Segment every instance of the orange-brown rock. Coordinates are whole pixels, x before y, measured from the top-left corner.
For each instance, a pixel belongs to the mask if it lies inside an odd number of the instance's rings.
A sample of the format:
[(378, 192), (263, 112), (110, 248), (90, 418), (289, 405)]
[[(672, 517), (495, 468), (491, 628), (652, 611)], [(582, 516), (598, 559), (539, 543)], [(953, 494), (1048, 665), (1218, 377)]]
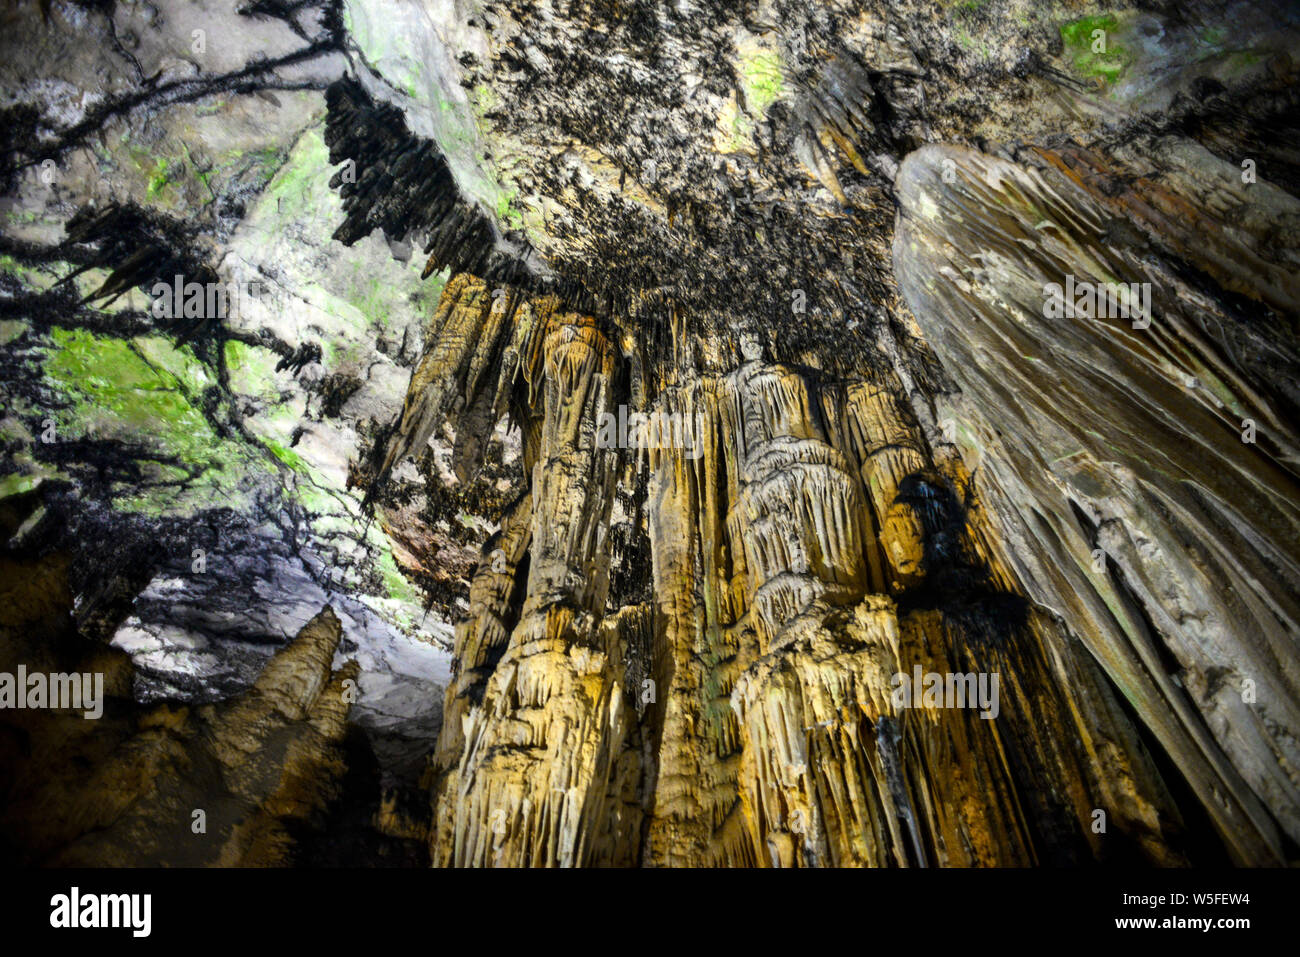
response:
[(0, 558), (0, 580), (5, 583), (4, 617), (0, 622), (0, 670), (12, 673), (20, 662), (30, 671), (104, 673), (103, 717), (87, 720), (79, 710), (0, 710), (0, 849), (15, 863), (63, 866), (281, 866), (296, 861), (298, 837), (322, 825), (345, 770), (341, 745), (358, 669), (353, 662), (334, 672), (330, 665), (341, 636), (340, 623), (328, 606), (269, 661), (254, 686), (228, 702), (190, 707), (161, 704), (144, 709), (132, 700), (132, 668), (125, 654), (91, 644), (70, 630), (66, 560), (58, 556), (24, 562)]

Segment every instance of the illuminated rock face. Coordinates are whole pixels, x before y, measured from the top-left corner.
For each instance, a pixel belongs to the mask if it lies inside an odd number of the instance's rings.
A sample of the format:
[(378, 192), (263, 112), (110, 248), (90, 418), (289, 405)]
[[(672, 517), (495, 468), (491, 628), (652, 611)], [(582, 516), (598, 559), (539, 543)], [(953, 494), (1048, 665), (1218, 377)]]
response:
[[(637, 357), (620, 354), (594, 321), (562, 312), (549, 300), (524, 300), (512, 312), (479, 281), (461, 276), (450, 282), (403, 420), (421, 422), (426, 402), (445, 402), (449, 391), (422, 383), (461, 383), (450, 406), (471, 409), (482, 395), (513, 394), (533, 481), (486, 549), (456, 641), (457, 668), (430, 782), (434, 797), (433, 861), (445, 865), (995, 865), (1138, 858), (1169, 864), (1180, 860), (1180, 815), (1098, 665), (1054, 617), (1014, 594), (1001, 546), (956, 455), (934, 456), (888, 371), (863, 382), (824, 382), (815, 373), (750, 358), (723, 375), (705, 375), (661, 389), (654, 409), (703, 426), (682, 448), (604, 449), (596, 441), (599, 417), (625, 399)], [(627, 559), (610, 547), (611, 529), (628, 516), (643, 516), (650, 542), (648, 567), (629, 569), (650, 579), (651, 601), (617, 605), (608, 584)], [(488, 330), (516, 361), (497, 378), (464, 375), (486, 339), (472, 330)], [(961, 697), (899, 696), (918, 671), (951, 685), (962, 674)]]
[[(473, 436), (508, 411), (522, 432), (528, 487), (485, 547), (455, 651), (459, 663), (434, 764), (432, 855), (437, 864), (848, 865), (994, 865), (1101, 861), (1283, 863), (1300, 837), (1298, 409), (1297, 168), (1277, 147), (1279, 130), (1295, 128), (1294, 60), (1238, 75), (1219, 51), (1193, 55), (1192, 20), (1071, 15), (1042, 50), (1033, 12), (1000, 20), (981, 56), (955, 55), (952, 15), (919, 7), (773, 4), (742, 25), (654, 15), (607, 23), (580, 48), (567, 18), (485, 20), (485, 53), (466, 58), (465, 80), (490, 86), (510, 108), (490, 114), (485, 147), (523, 194), (524, 234), (548, 267), (509, 277), (484, 246), (481, 269), (461, 270), (433, 240), (430, 266), (454, 268), (403, 423), (382, 446), (375, 483), (442, 418)], [(609, 449), (598, 440), (600, 418), (621, 407), (700, 426), (683, 448)], [(611, 46), (625, 58), (595, 113), (584, 58)], [(667, 49), (682, 69), (649, 88), (637, 69)], [(1263, 19), (1234, 7), (1245, 42), (1274, 50)], [(704, 47), (727, 50), (739, 90), (712, 75)], [(503, 66), (493, 43), (509, 41), (528, 67)], [(1277, 36), (1295, 40), (1293, 15)]]

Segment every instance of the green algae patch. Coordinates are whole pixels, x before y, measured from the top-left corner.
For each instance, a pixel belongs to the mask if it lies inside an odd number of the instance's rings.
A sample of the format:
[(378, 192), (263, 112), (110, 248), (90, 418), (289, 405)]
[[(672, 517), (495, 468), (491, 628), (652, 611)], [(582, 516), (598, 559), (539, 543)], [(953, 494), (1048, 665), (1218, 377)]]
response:
[(150, 336), (132, 340), (98, 336), (83, 330), (54, 329), (44, 363), (45, 382), (59, 394), (63, 406), (51, 412), (58, 440), (111, 441), (131, 451), (144, 482), (127, 483), (132, 489), (149, 486), (145, 492), (115, 498), (115, 507), (126, 511), (177, 514), (216, 504), (231, 504), (253, 459), (239, 442), (219, 437), (193, 401), (213, 380), (188, 349), (178, 349), (165, 339)]
[(1228, 76), (1237, 76), (1254, 70), (1264, 63), (1264, 57), (1259, 52), (1252, 50), (1242, 50), (1229, 54), (1225, 63), (1225, 71)]
[(377, 564), (389, 597), (399, 601), (415, 602), (420, 599), (415, 590), (405, 577), (399, 571), (390, 551), (385, 550), (380, 556)]
[(480, 113), (492, 108), (486, 94), (463, 91), (454, 72), (448, 72), (452, 51), (443, 49), (444, 59), (433, 55), (408, 26), (407, 16), (424, 16), (412, 10), (396, 10), (384, 0), (347, 0), (342, 9), (344, 24), (368, 66), (375, 70), (394, 90), (410, 100), (414, 108), (431, 127), (432, 136), (452, 170), (458, 188), (490, 214), (496, 210), (503, 187), (494, 165), (483, 157), (484, 146), (491, 141), (490, 128)]
[(0, 477), (0, 501), (16, 495), (24, 494), (38, 487), (45, 479), (45, 475), (33, 473), (35, 474), (12, 474)]
[(279, 401), (280, 391), (277, 385), (275, 368), (279, 361), (279, 355), (273, 351), (259, 346), (251, 346), (236, 340), (228, 340), (223, 347), (230, 389), (233, 393), (252, 397), (269, 402)]
[(518, 190), (513, 188), (508, 190), (503, 190), (497, 199), (496, 213), (498, 222), (503, 224), (512, 229), (517, 229), (523, 226), (523, 216), (513, 205)]
[(50, 334), (55, 346), (45, 363), (45, 372), (50, 381), (81, 401), (74, 404), (69, 423), (88, 422), (108, 416), (114, 420), (112, 424), (134, 429), (146, 437), (169, 425), (208, 433), (207, 424), (179, 391), (179, 383), (167, 381), (136, 352), (128, 340), (100, 337), (82, 330), (55, 329)]
[(11, 209), (4, 212), (7, 224), (12, 225), (32, 225), (45, 220), (45, 218), (33, 210)]
[(470, 95), (470, 100), (476, 116), (481, 123), (487, 122), (487, 114), (496, 109), (502, 104), (499, 96), (492, 87), (486, 84), (480, 83), (473, 88)]
[(1122, 29), (1120, 21), (1113, 15), (1106, 14), (1080, 18), (1061, 25), (1059, 29), (1064, 46), (1064, 55), (1077, 73), (1087, 78), (1098, 80), (1107, 85), (1113, 85), (1121, 79), (1133, 61), (1132, 52), (1119, 40)]
[(786, 93), (783, 62), (780, 53), (764, 45), (761, 40), (745, 31), (736, 39), (736, 58), (733, 65), (737, 88), (723, 105), (717, 119), (714, 134), (714, 146), (721, 153), (756, 153), (753, 140), (756, 124), (768, 108)]
[(47, 267), (43, 268), (24, 265), (18, 261), (12, 255), (0, 255), (0, 271), (16, 279), (30, 289), (38, 291), (44, 291), (52, 287), (58, 280)]
[(310, 470), (303, 458), (291, 449), (272, 439), (264, 439), (264, 443), (276, 458), (291, 469), (306, 474), (310, 474)]
[(346, 298), (354, 307), (358, 309), (371, 325), (381, 328), (388, 326), (390, 313), (389, 290), (383, 281), (377, 278), (371, 278), (363, 269), (362, 264), (354, 263), (352, 279)]
[(205, 389), (216, 384), (216, 380), (207, 367), (193, 354), (189, 346), (177, 348), (168, 338), (160, 336), (141, 336), (132, 341), (135, 349), (142, 359), (157, 371), (170, 376), (188, 395), (196, 395)]
[(781, 58), (778, 53), (762, 50), (746, 50), (741, 53), (739, 74), (746, 104), (752, 111), (761, 114), (782, 95), (784, 89)]
[(741, 109), (734, 95), (723, 105), (718, 122), (720, 137), (715, 139), (715, 144), (721, 153), (753, 152), (752, 142), (755, 124), (752, 118)]
[(277, 215), (285, 221), (313, 217), (322, 211), (322, 202), (338, 202), (327, 184), (334, 173), (329, 161), (329, 153), (320, 127), (313, 127), (302, 134), (295, 143), (284, 162), (280, 165), (267, 186), (266, 193), (276, 205)]
[[(319, 331), (325, 366), (331, 371), (348, 362), (365, 362), (373, 350), (375, 336), (396, 327), (394, 319), (415, 309), (422, 314), (433, 312), (442, 283), (424, 283), (419, 278), (419, 264), (395, 262), (386, 247), (377, 239), (362, 241), (355, 254), (321, 268), (321, 272), (303, 276), (295, 286), (293, 295), (341, 324), (325, 323)], [(252, 262), (275, 261), (285, 254), (294, 255), (296, 242), (326, 242), (341, 211), (341, 201), (328, 182), (339, 168), (331, 165), (320, 125), (305, 130), (297, 139), (287, 159), (257, 201), (250, 220), (260, 226), (241, 255)], [(265, 395), (274, 379), (259, 362), (257, 384), (231, 378), (236, 391)], [(230, 344), (226, 360), (234, 373), (247, 352), (233, 353), (246, 347)]]
[(169, 161), (165, 158), (159, 158), (156, 162), (154, 169), (150, 176), (146, 191), (146, 195), (150, 198), (156, 197), (169, 184), (168, 171)]
[(361, 339), (369, 343), (376, 331), (395, 331), (399, 325), (395, 319), (413, 312), (422, 316), (432, 315), (436, 307), (445, 281), (436, 275), (427, 280), (420, 280), (415, 266), (406, 266), (406, 275), (400, 274), (396, 283), (390, 275), (376, 276), (374, 269), (365, 262), (354, 262), (340, 285), (341, 298), (355, 309), (365, 318), (369, 330), (359, 330)]

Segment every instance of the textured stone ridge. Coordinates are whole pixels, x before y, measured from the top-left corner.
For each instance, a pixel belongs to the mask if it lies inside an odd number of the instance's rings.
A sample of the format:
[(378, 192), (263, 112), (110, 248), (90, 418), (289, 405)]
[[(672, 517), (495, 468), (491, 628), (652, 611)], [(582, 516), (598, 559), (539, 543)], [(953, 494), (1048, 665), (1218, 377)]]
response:
[[(1167, 716), (1153, 728), (1244, 857), (1280, 854), (1280, 835), (1260, 810), (1263, 803), (1292, 840), (1299, 838), (1300, 674), (1294, 651), (1300, 627), (1300, 491), (1293, 399), (1300, 355), (1291, 329), (1264, 326), (1248, 313), (1201, 295), (1149, 243), (1170, 249), (1222, 283), (1295, 313), (1294, 282), (1278, 265), (1296, 252), (1295, 242), (1229, 251), (1241, 241), (1229, 222), (1271, 222), (1267, 235), (1284, 236), (1283, 223), (1300, 221), (1300, 202), (1242, 188), (1237, 171), (1191, 144), (1165, 139), (1132, 143), (1117, 169), (1085, 151), (1044, 152), (1030, 167), (952, 147), (927, 147), (908, 158), (898, 177), (902, 205), (895, 247), (900, 283), (926, 334), (963, 389), (960, 412), (988, 474), (987, 496), (1036, 504), (1032, 524), (1021, 525), (1023, 579), (1034, 596), (1067, 614), (1089, 648), (1144, 714)], [(1045, 319), (1043, 288), (1069, 273), (1082, 281), (1150, 284), (1151, 322), (1094, 314)], [(1140, 176), (1128, 188), (1107, 188), (1125, 168), (1149, 169), (1158, 164), (1169, 171), (1160, 183)], [(1132, 241), (1107, 242), (1104, 231), (1121, 213), (1138, 228)], [(1197, 231), (1168, 223), (1166, 209), (1201, 208)], [(996, 223), (968, 236), (966, 223)]]

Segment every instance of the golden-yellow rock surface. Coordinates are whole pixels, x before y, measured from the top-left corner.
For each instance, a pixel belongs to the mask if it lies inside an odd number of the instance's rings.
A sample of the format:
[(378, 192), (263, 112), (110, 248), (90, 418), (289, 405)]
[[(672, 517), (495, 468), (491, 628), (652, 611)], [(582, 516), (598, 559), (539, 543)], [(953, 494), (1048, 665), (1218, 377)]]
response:
[[(1092, 658), (1052, 615), (1021, 598), (960, 458), (933, 452), (896, 376), (886, 370), (846, 383), (741, 352), (729, 369), (671, 383), (647, 383), (635, 348), (615, 347), (616, 330), (559, 309), (554, 300), (493, 296), (479, 280), (459, 275), (447, 284), (432, 337), (386, 460), (389, 466), (414, 446), (405, 430), (425, 428), (434, 408), (470, 410), (511, 395), (511, 412), (523, 430), (530, 483), (485, 548), (456, 637), (456, 673), (446, 696), (445, 723), (427, 779), (433, 802), (432, 861), (449, 866), (807, 866), (1025, 865), (1112, 858), (1178, 864), (1181, 818), (1137, 733)], [(640, 515), (650, 540), (652, 601), (618, 605), (611, 598), (610, 520)], [(898, 706), (895, 681), (921, 671), (997, 678), (993, 709)], [(677, 438), (641, 448), (606, 448), (599, 427), (639, 390), (649, 410), (688, 426)], [(492, 378), (475, 371), (486, 348), (518, 357)]]

